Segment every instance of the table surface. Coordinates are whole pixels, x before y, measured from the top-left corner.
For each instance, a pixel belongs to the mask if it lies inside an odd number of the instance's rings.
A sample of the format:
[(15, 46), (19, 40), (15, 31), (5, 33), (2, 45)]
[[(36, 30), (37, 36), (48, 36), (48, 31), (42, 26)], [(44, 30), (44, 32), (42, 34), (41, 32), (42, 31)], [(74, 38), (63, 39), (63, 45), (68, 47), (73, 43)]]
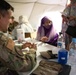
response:
[[(36, 51), (37, 55), (37, 63), (35, 67), (32, 71), (29, 72), (19, 73), (21, 75), (29, 75), (36, 69), (39, 64), (39, 63), (43, 58), (40, 57), (40, 52), (43, 51), (52, 50), (53, 54), (58, 54), (58, 51), (61, 49), (54, 46), (44, 43), (41, 42), (34, 39), (27, 38), (27, 39), (24, 40), (32, 43), (36, 43), (37, 45), (37, 53)], [(75, 73), (76, 71), (76, 66), (72, 66), (71, 70), (70, 75), (76, 75)], [(51, 60), (58, 61), (55, 59), (49, 59)], [(23, 45), (21, 44), (15, 43), (17, 44), (15, 45)]]

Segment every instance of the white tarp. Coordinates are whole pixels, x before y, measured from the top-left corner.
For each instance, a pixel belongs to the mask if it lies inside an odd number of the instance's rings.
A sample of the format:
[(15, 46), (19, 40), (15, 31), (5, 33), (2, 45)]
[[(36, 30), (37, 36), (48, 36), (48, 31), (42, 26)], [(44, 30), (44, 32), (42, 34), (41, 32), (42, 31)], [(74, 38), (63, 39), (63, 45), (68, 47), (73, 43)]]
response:
[[(28, 17), (29, 21), (32, 25), (35, 29), (39, 23), (39, 21), (43, 14), (47, 13), (48, 12), (57, 11), (62, 12), (66, 5), (67, 1), (68, 0), (5, 0), (7, 1), (15, 8), (14, 15), (15, 18), (18, 22), (18, 18), (20, 15), (24, 15)], [(57, 19), (59, 18), (57, 17), (56, 17)]]

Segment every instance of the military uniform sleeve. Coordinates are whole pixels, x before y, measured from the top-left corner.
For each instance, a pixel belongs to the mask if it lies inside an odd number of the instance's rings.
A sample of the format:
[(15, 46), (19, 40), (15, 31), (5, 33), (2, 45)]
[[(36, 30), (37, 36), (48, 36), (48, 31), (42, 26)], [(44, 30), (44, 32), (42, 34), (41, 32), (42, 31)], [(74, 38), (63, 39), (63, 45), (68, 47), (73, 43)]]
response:
[[(15, 47), (15, 45), (13, 41), (7, 37), (1, 32), (0, 33), (0, 60), (7, 68), (18, 71), (28, 71), (32, 69), (33, 67), (31, 69), (28, 67), (32, 67), (30, 66), (34, 64), (31, 62), (33, 59), (30, 59), (33, 57), (28, 54), (29, 55), (23, 55), (21, 50), (19, 48)], [(19, 53), (19, 51), (20, 51), (20, 52)], [(33, 55), (34, 55), (34, 54), (33, 53)]]

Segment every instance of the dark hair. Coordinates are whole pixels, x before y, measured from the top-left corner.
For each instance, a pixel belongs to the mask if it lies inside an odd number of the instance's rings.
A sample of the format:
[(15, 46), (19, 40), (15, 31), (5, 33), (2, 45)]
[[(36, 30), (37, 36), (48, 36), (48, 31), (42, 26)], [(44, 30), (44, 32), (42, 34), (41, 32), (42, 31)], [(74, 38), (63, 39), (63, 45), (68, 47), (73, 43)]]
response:
[(14, 19), (14, 16), (12, 16), (11, 19)]
[(0, 12), (2, 15), (3, 17), (10, 8), (14, 13), (14, 8), (7, 2), (4, 0), (0, 0)]

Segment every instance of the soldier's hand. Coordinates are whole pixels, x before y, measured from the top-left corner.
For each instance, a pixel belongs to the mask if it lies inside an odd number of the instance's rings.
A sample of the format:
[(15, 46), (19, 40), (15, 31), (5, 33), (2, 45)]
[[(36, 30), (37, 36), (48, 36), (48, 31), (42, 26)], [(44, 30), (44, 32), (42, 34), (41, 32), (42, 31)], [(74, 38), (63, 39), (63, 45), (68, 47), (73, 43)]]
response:
[(32, 45), (30, 42), (27, 42), (22, 45), (22, 49), (27, 48), (27, 47), (31, 49), (35, 49), (36, 51), (37, 47), (36, 44), (33, 43)]
[(22, 45), (22, 49), (26, 48), (27, 47), (31, 48), (29, 47), (31, 47), (31, 43), (29, 42), (27, 42)]

